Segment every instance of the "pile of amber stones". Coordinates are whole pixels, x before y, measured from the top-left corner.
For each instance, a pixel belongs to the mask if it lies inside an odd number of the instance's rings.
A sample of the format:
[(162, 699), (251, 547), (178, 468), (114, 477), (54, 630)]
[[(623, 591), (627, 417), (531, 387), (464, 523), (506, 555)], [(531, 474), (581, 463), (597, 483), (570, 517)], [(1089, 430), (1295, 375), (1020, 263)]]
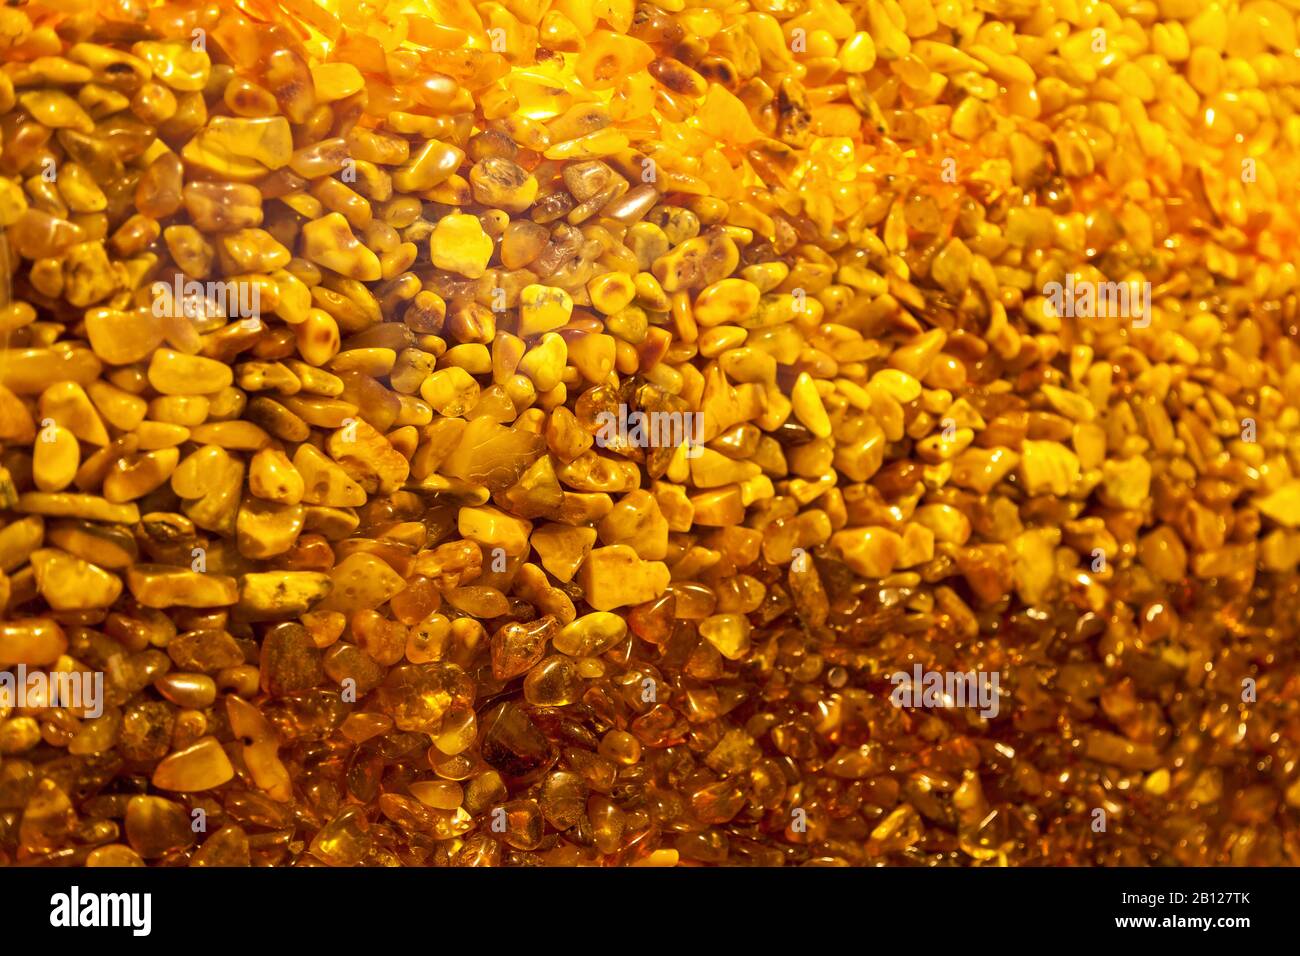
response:
[[(28, 1), (0, 8), (0, 321), (0, 671), (41, 673), (46, 688), (0, 698), (0, 863), (19, 865), (737, 865), (1280, 864), (1300, 862), (1300, 360), (1296, 273), (1300, 65), (1295, 12), (1276, 0), (1154, 0), (1133, 4), (1005, 0), (663, 0), (161, 3)], [(991, 708), (937, 698), (896, 706), (897, 675), (916, 669), (997, 679)], [(97, 706), (55, 695), (60, 678), (104, 690)], [(1098, 291), (1101, 303), (1061, 298), (1060, 289)]]

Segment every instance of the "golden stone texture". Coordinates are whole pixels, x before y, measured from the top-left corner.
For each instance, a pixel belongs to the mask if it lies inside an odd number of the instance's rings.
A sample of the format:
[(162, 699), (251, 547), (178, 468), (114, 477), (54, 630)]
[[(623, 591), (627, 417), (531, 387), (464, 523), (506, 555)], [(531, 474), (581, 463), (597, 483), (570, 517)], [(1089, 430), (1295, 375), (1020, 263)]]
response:
[[(103, 709), (0, 704), (0, 865), (204, 866), (1300, 864), (1300, 396), (1296, 256), (1300, 68), (1294, 5), (1269, 0), (1080, 4), (1064, 0), (742, 0), (738, 3), (294, 0), (279, 5), (31, 1), (0, 8), (0, 665), (104, 674)], [(893, 706), (891, 675), (912, 669), (998, 674), (997, 710)], [(1142, 312), (1054, 299), (1052, 288), (1150, 287)]]

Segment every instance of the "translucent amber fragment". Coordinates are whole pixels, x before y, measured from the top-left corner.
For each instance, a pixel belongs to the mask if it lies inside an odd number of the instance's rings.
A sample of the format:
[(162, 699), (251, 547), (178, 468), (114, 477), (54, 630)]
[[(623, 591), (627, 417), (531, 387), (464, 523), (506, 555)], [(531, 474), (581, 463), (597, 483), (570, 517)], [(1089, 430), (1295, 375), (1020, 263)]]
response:
[(186, 848), (193, 844), (194, 838), (189, 815), (181, 804), (156, 796), (133, 796), (127, 805), (125, 820), (125, 834), (132, 850), (146, 860), (158, 859), (172, 852)]
[(364, 860), (370, 848), (371, 840), (368, 835), (364, 807), (352, 806), (344, 809), (318, 831), (311, 842), (310, 851), (316, 858), (330, 866), (357, 866)]
[(307, 629), (296, 623), (277, 624), (264, 639), (260, 668), (262, 689), (269, 694), (277, 696), (310, 689), (320, 683), (322, 676), (320, 653)]
[(213, 737), (205, 737), (185, 749), (171, 754), (157, 765), (152, 776), (152, 784), (160, 789), (187, 792), (206, 790), (220, 786), (234, 777), (234, 769), (219, 742)]
[(37, 618), (0, 623), (0, 661), (7, 666), (19, 664), (34, 665), (46, 665), (54, 663), (67, 649), (67, 639), (61, 627), (54, 620)]
[(729, 614), (721, 614), (708, 617), (699, 623), (699, 633), (725, 657), (734, 660), (743, 657), (748, 650), (750, 641), (750, 626), (747, 618), (739, 615)]
[(392, 718), (398, 729), (428, 733), (436, 733), (440, 727), (444, 716), (454, 704), (464, 704), (472, 690), (472, 684), (458, 666), (446, 663), (429, 663), (416, 665), (401, 665), (391, 671), (377, 692), (380, 708)]
[(500, 680), (507, 680), (526, 672), (541, 659), (547, 644), (558, 632), (558, 625), (554, 618), (549, 615), (529, 624), (513, 623), (505, 625), (493, 635), (491, 645), (493, 674)]
[(576, 666), (569, 657), (556, 655), (544, 659), (531, 668), (524, 680), (524, 696), (529, 703), (540, 706), (564, 706), (577, 700), (582, 693), (583, 682)]

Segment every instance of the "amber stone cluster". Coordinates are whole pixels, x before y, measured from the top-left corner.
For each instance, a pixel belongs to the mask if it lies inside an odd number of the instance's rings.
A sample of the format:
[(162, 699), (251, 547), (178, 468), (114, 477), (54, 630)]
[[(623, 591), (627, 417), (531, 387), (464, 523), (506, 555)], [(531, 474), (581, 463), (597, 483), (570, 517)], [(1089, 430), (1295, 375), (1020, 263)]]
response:
[[(1300, 65), (1294, 4), (1272, 0), (737, 0), (498, 0), (150, 2), (139, 0), (19, 0), (0, 8), (0, 667), (103, 677), (101, 709), (30, 697), (0, 701), (0, 865), (193, 866), (1300, 864), (1300, 348), (1296, 295)], [(895, 705), (893, 675), (914, 668), (998, 676), (997, 710)], [(1142, 313), (1060, 307), (1060, 286), (1147, 289)], [(667, 443), (604, 425), (634, 413), (685, 423)]]

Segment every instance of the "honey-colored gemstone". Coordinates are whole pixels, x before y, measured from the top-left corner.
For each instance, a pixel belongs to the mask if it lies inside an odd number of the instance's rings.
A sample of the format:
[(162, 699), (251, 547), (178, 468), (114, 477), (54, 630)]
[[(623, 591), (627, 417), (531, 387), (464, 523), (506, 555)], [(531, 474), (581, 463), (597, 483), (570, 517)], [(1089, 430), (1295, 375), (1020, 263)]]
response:
[(365, 82), (361, 73), (355, 65), (345, 62), (315, 63), (310, 70), (316, 100), (321, 103), (328, 103), (351, 96), (364, 88)]
[(410, 467), (407, 458), (398, 451), (386, 437), (364, 420), (358, 420), (334, 432), (326, 443), (327, 452), (346, 470), (366, 481), (373, 481), (381, 494), (390, 494), (400, 489), (409, 475)]
[(94, 381), (102, 370), (102, 363), (94, 352), (84, 348), (75, 348), (64, 351), (44, 348), (6, 349), (0, 348), (0, 385), (19, 395), (41, 394), (51, 383), (70, 381), (85, 386)]
[(320, 604), (319, 609), (347, 612), (378, 607), (405, 587), (405, 581), (384, 560), (361, 551), (348, 556), (338, 563), (330, 572), (332, 588), (327, 598)]
[(988, 493), (1020, 463), (1020, 455), (1007, 448), (976, 448), (972, 447), (963, 452), (953, 460), (952, 480), (954, 484), (971, 489), (982, 494)]
[(301, 500), (307, 504), (324, 505), (332, 507), (346, 507), (364, 505), (367, 499), (364, 489), (356, 482), (337, 464), (313, 446), (304, 443), (298, 447), (291, 465), (301, 477), (304, 488)]
[(567, 347), (563, 337), (555, 333), (544, 333), (538, 340), (522, 357), (518, 366), (519, 372), (530, 379), (538, 393), (549, 392), (560, 384), (567, 361)]
[(111, 502), (125, 502), (140, 498), (152, 492), (166, 483), (177, 467), (179, 456), (178, 448), (170, 447), (118, 459), (105, 477), (103, 487), (104, 497)]
[(575, 702), (581, 695), (584, 684), (576, 664), (567, 656), (553, 655), (542, 660), (531, 669), (525, 677), (523, 683), (524, 697), (531, 704), (538, 706), (564, 706)]
[(239, 609), (256, 618), (295, 617), (310, 610), (329, 593), (333, 583), (330, 576), (320, 572), (300, 571), (273, 571), (244, 574), (240, 580)]
[[(1049, 493), (1059, 497), (1067, 496), (1081, 473), (1081, 466), (1076, 455), (1059, 442), (1026, 440), (1023, 445), (1019, 471), (1027, 493), (1031, 495)], [(1129, 477), (1123, 472), (1118, 472), (1114, 488), (1129, 501), (1134, 486), (1143, 483), (1135, 476)]]
[(518, 556), (527, 554), (532, 523), (512, 516), (492, 506), (462, 507), (458, 515), (458, 530), (462, 537), (477, 542), (486, 554), (499, 547), (507, 556)]
[(511, 622), (501, 627), (493, 634), (490, 645), (493, 676), (500, 680), (509, 680), (527, 672), (541, 660), (546, 651), (547, 644), (559, 631), (554, 617), (547, 616), (529, 623)]
[(794, 412), (799, 421), (806, 426), (817, 438), (829, 438), (831, 434), (831, 424), (815, 382), (807, 372), (801, 372), (792, 389), (791, 398)]
[(109, 844), (98, 847), (87, 856), (85, 866), (90, 867), (142, 867), (146, 865), (137, 852), (122, 844)]
[(305, 490), (305, 481), (282, 450), (271, 448), (264, 448), (256, 453), (250, 460), (248, 476), (249, 489), (252, 494), (265, 500), (288, 505), (296, 505), (302, 500)]
[(289, 121), (281, 116), (251, 118), (214, 115), (204, 128), (186, 144), (180, 155), (186, 163), (227, 179), (237, 181), (251, 181), (288, 164), (293, 152), (293, 138)]
[(191, 827), (191, 817), (184, 806), (160, 796), (135, 795), (128, 802), (125, 818), (125, 832), (127, 840), (133, 850), (146, 860), (158, 859), (171, 852), (190, 846), (194, 841), (194, 833)]
[(460, 148), (430, 139), (403, 165), (392, 173), (393, 187), (403, 192), (422, 192), (432, 189), (450, 178), (464, 160), (465, 154)]
[(483, 277), (494, 247), (492, 240), (484, 231), (477, 216), (454, 213), (441, 217), (429, 238), (431, 259), (436, 267), (474, 279)]
[(44, 492), (59, 492), (71, 484), (80, 464), (80, 449), (77, 439), (70, 431), (55, 424), (53, 419), (45, 419), (49, 423), (42, 428), (33, 445), (32, 476), (37, 487)]
[(42, 420), (50, 419), (82, 441), (99, 446), (108, 445), (109, 437), (102, 420), (85, 389), (76, 382), (59, 382), (52, 385), (42, 392), (39, 404), (39, 413)]
[(1175, 583), (1181, 581), (1186, 576), (1188, 560), (1185, 546), (1175, 530), (1168, 525), (1162, 525), (1140, 539), (1138, 547), (1138, 559), (1150, 572), (1166, 582)]
[(599, 522), (598, 529), (601, 541), (608, 545), (622, 544), (631, 547), (643, 560), (664, 560), (668, 553), (669, 526), (660, 509), (656, 498), (648, 490), (636, 489), (622, 496), (607, 515)]
[(375, 281), (381, 279), (382, 271), (378, 257), (356, 238), (348, 221), (340, 213), (332, 212), (302, 226), (300, 252), (304, 258), (347, 278), (363, 281)]
[(598, 534), (593, 528), (549, 523), (538, 527), (531, 533), (531, 547), (537, 551), (543, 567), (560, 582), (569, 582), (592, 549)]
[(0, 385), (0, 441), (18, 444), (28, 444), (36, 437), (36, 426), (31, 413), (19, 398), (8, 388)]
[(112, 503), (99, 496), (66, 492), (47, 493), (43, 492), (25, 492), (18, 497), (17, 510), (30, 514), (76, 518), (107, 523), (132, 524), (140, 520), (139, 508), (133, 503)]
[(117, 576), (75, 556), (54, 548), (44, 548), (32, 552), (31, 559), (38, 589), (51, 608), (59, 611), (92, 609), (110, 607), (122, 592), (122, 582)]
[(163, 348), (154, 352), (148, 368), (149, 383), (160, 393), (174, 395), (210, 394), (230, 386), (233, 382), (233, 373), (230, 367), (224, 363), (211, 359)]
[(238, 585), (235, 577), (151, 564), (140, 564), (127, 570), (127, 585), (135, 599), (146, 607), (156, 608), (181, 607), (204, 608), (221, 607), (235, 604), (238, 599)]
[(67, 637), (59, 624), (49, 618), (28, 618), (0, 622), (0, 665), (7, 666), (22, 664), (33, 666), (53, 665), (68, 648)]
[(636, 294), (636, 287), (632, 278), (623, 272), (612, 272), (592, 278), (587, 284), (587, 291), (593, 306), (603, 314), (612, 315), (630, 305)]
[(742, 325), (757, 312), (760, 296), (760, 290), (749, 282), (735, 278), (724, 278), (704, 288), (699, 294), (694, 304), (693, 312), (696, 322), (702, 326), (709, 327), (727, 324)]
[(131, 531), (123, 527), (76, 521), (62, 521), (52, 524), (49, 533), (50, 543), (76, 556), (105, 569), (121, 570), (135, 563), (138, 558), (139, 549), (136, 539)]
[(234, 769), (225, 751), (215, 737), (207, 736), (184, 749), (171, 754), (159, 763), (152, 774), (151, 783), (159, 789), (183, 792), (194, 792), (213, 789), (233, 779)]
[(706, 618), (698, 623), (699, 633), (725, 657), (730, 660), (738, 660), (746, 654), (749, 648), (751, 626), (746, 616), (734, 614), (717, 614)]
[(846, 563), (855, 571), (864, 577), (881, 578), (890, 574), (896, 566), (902, 543), (901, 535), (882, 527), (862, 527), (836, 532), (830, 539), (830, 546), (841, 553)]
[(625, 545), (613, 545), (607, 547), (592, 549), (578, 572), (576, 579), (588, 604), (599, 611), (643, 603), (659, 596), (667, 586), (670, 578), (668, 567), (660, 561), (643, 561), (632, 548)]
[(553, 646), (562, 653), (575, 657), (593, 657), (607, 652), (619, 644), (627, 634), (628, 626), (624, 618), (610, 612), (598, 611), (578, 618), (563, 628), (553, 639)]
[(483, 205), (497, 208), (509, 213), (521, 213), (532, 205), (537, 195), (539, 186), (536, 177), (512, 160), (501, 157), (488, 157), (474, 164), (470, 171), (469, 178), (475, 200)]
[(282, 554), (292, 548), (302, 532), (306, 515), (306, 508), (299, 504), (281, 504), (250, 497), (241, 502), (236, 521), (236, 530), (239, 552), (248, 558), (263, 559)]
[(1117, 508), (1134, 510), (1141, 509), (1149, 499), (1152, 471), (1150, 463), (1144, 458), (1133, 457), (1122, 460), (1107, 459), (1102, 466), (1104, 499)]
[(519, 321), (518, 336), (527, 338), (560, 328), (568, 323), (573, 309), (573, 300), (564, 289), (538, 284), (529, 284), (519, 292)]
[(423, 400), (429, 404), (436, 413), (449, 417), (458, 417), (464, 415), (477, 405), (480, 397), (480, 386), (471, 374), (459, 367), (451, 367), (436, 371), (424, 380), (420, 388), (420, 393)]
[(1286, 528), (1300, 527), (1300, 479), (1292, 479), (1266, 495), (1253, 498), (1253, 505), (1264, 515)]

